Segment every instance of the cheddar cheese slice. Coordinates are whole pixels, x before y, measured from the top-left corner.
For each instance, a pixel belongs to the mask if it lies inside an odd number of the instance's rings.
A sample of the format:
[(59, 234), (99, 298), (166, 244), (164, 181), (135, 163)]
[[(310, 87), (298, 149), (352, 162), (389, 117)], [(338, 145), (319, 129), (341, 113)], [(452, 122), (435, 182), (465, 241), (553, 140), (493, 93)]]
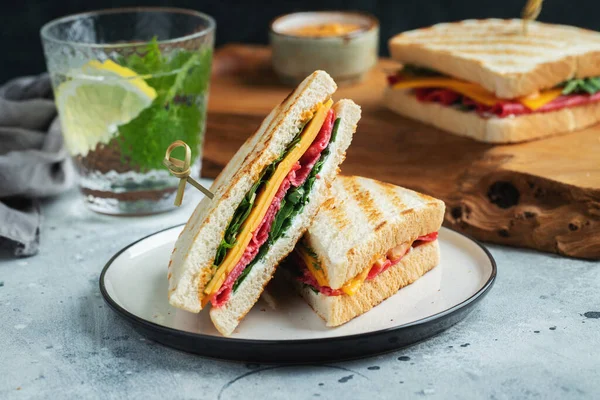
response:
[(328, 286), (328, 281), (322, 269), (318, 260), (309, 254), (302, 246), (297, 247), (297, 252), (300, 256), (304, 262), (306, 266), (317, 282), (321, 286)]
[(527, 107), (532, 110), (535, 110), (540, 108), (558, 97), (562, 95), (563, 89), (552, 89), (543, 91), (534, 95), (520, 98), (519, 102)]
[[(319, 260), (313, 256), (302, 246), (298, 246), (296, 249), (297, 254), (300, 256), (311, 274), (320, 286), (325, 287), (329, 286), (328, 280), (323, 270), (320, 266)], [(341, 290), (348, 295), (354, 295), (366, 279), (371, 268), (370, 267), (365, 269), (360, 274), (350, 280), (341, 287)]]
[[(458, 80), (451, 78), (440, 77), (438, 78), (412, 78), (404, 76), (402, 80), (392, 85), (394, 89), (438, 88), (442, 88), (451, 90), (470, 98), (475, 101), (488, 106), (492, 106), (498, 103), (508, 101), (504, 99), (497, 98), (494, 94), (478, 84)], [(562, 89), (549, 89), (534, 95), (517, 98), (513, 100), (522, 104), (528, 108), (535, 111), (558, 97), (562, 94)]]
[(241, 228), (234, 245), (229, 251), (223, 261), (206, 287), (204, 291), (205, 295), (211, 295), (217, 292), (220, 288), (228, 275), (238, 263), (245, 251), (252, 237), (253, 232), (258, 228), (266, 213), (281, 184), (290, 171), (293, 165), (297, 163), (310, 146), (318, 134), (333, 103), (331, 99), (319, 107), (315, 113), (313, 118), (303, 130), (300, 141), (277, 166), (272, 176), (257, 195), (254, 206)]
[(372, 268), (365, 268), (360, 274), (346, 283), (342, 286), (341, 290), (348, 295), (354, 295), (360, 288), (366, 279), (371, 269)]

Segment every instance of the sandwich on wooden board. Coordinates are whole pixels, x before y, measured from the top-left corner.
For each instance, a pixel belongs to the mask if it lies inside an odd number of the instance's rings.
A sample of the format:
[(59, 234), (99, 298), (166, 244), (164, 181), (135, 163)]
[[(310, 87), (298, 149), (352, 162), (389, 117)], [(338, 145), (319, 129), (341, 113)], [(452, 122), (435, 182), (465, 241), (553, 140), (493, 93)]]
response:
[(360, 118), (361, 108), (350, 100), (341, 100), (334, 104), (332, 97), (338, 86), (326, 72), (316, 71), (304, 80), (284, 101), (272, 110), (255, 133), (243, 144), (212, 185), (213, 199), (204, 198), (193, 213), (176, 242), (168, 268), (169, 289), (168, 294), (170, 305), (196, 313), (211, 302), (210, 317), (218, 331), (224, 335), (230, 335), (259, 298), (265, 286), (270, 280), (278, 264), (294, 247), (297, 241), (307, 229), (322, 202), (326, 199), (331, 184), (337, 174)]
[(443, 221), (445, 207), (442, 201), (401, 187), (361, 177), (349, 176), (338, 176), (331, 189), (330, 197), (322, 206), (311, 225), (290, 256), (286, 259), (283, 269), (292, 280), (302, 296), (315, 311), (331, 327), (340, 325), (368, 311), (406, 286), (414, 282), (439, 263), (439, 250), (437, 235)]
[(548, 24), (530, 21), (525, 35), (522, 20), (487, 19), (445, 23), (402, 33), (390, 38), (389, 47), (392, 58), (403, 64), (403, 68), (388, 78), (389, 84), (385, 96), (385, 104), (395, 112), (456, 134), (491, 143), (507, 143), (527, 141), (582, 129), (600, 121), (600, 33), (570, 26)]

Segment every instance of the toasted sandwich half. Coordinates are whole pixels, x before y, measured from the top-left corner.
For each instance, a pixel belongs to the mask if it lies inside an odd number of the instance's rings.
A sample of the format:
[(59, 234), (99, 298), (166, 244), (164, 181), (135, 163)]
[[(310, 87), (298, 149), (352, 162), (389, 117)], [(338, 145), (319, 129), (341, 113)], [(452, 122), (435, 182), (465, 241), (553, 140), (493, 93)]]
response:
[(437, 236), (443, 220), (445, 206), (442, 201), (404, 188), (366, 178), (350, 176), (338, 176), (331, 189), (331, 198), (324, 203), (308, 230), (286, 261), (283, 270), (293, 281), (302, 296), (315, 311), (331, 327), (340, 325), (366, 312), (404, 287), (412, 283), (437, 265), (439, 261), (439, 251)]
[(393, 37), (389, 42), (391, 57), (404, 65), (403, 69), (388, 77), (389, 85), (385, 95), (385, 104), (395, 112), (451, 132), (485, 142), (498, 143), (521, 142), (582, 129), (600, 121), (600, 33), (569, 26), (529, 22), (527, 35), (522, 33), (522, 20), (487, 19), (438, 24), (431, 27), (405, 32)]
[(332, 97), (337, 88), (332, 78), (324, 71), (317, 71), (308, 77), (279, 105), (268, 115), (259, 128), (236, 153), (212, 185), (213, 199), (204, 198), (192, 214), (175, 245), (168, 268), (169, 289), (168, 294), (170, 305), (195, 313), (211, 302), (210, 317), (221, 335), (229, 335), (255, 303), (272, 276), (278, 263), (289, 253), (310, 224), (320, 205), (326, 198), (330, 186), (344, 157), (360, 118), (360, 107), (348, 99), (333, 103)]

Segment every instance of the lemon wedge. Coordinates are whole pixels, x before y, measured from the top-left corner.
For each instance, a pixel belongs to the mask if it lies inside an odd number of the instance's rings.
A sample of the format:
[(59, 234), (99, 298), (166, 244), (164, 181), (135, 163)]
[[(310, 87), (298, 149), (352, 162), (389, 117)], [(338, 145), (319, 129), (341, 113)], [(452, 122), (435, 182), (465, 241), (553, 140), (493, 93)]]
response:
[(102, 62), (92, 60), (76, 71), (70, 73), (70, 79), (60, 84), (56, 91), (56, 102), (59, 113), (66, 146), (71, 154), (86, 156), (89, 151), (95, 149), (99, 143), (107, 143), (116, 135), (119, 125), (126, 124), (135, 118), (145, 109), (150, 106), (157, 95), (156, 91), (131, 69), (121, 66), (110, 60)]

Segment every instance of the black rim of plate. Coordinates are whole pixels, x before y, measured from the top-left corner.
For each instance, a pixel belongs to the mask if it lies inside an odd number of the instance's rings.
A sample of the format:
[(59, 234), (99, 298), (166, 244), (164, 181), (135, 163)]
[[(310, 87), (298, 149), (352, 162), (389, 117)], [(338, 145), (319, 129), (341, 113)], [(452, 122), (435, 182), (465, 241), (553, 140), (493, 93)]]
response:
[[(131, 247), (152, 236), (185, 225), (180, 224), (160, 230), (136, 240), (113, 255), (103, 268), (99, 280), (100, 290), (104, 299), (111, 308), (134, 327), (153, 339), (169, 347), (209, 357), (237, 361), (258, 361), (265, 362), (296, 363), (350, 359), (365, 357), (396, 350), (436, 335), (447, 329), (464, 318), (472, 305), (483, 298), (489, 291), (495, 282), (497, 271), (496, 261), (487, 248), (476, 239), (450, 228), (445, 228), (475, 243), (484, 253), (490, 262), (492, 270), (488, 279), (480, 289), (467, 299), (443, 311), (409, 323), (375, 331), (350, 335), (311, 339), (263, 340), (251, 339), (240, 339), (189, 332), (168, 327), (151, 322), (128, 311), (111, 298), (105, 287), (104, 278), (109, 268), (117, 258)], [(382, 346), (380, 350), (372, 350), (368, 352), (352, 352), (348, 355), (323, 354), (313, 356), (299, 353), (318, 347), (320, 351), (341, 341), (355, 343), (359, 345), (364, 344), (370, 339), (386, 337), (391, 344), (390, 335), (414, 328), (424, 328), (437, 321), (441, 321), (460, 314), (465, 315), (428, 334), (416, 335), (420, 338), (405, 344)], [(179, 341), (202, 341), (207, 352), (194, 349)], [(296, 355), (289, 357), (276, 352), (292, 350), (289, 346), (295, 346)], [(272, 348), (276, 353), (266, 355), (262, 352)], [(213, 345), (219, 351), (209, 351)], [(239, 353), (241, 349), (251, 350), (249, 352)]]

